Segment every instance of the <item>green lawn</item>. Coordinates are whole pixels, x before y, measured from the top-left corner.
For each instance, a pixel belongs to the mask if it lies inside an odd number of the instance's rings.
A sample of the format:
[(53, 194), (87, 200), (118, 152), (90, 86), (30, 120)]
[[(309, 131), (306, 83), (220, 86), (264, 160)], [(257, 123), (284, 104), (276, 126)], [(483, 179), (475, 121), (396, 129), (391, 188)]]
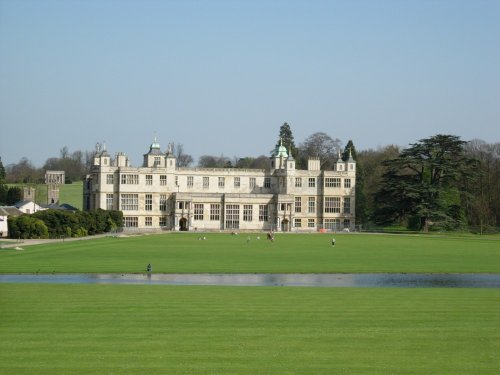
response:
[[(83, 203), (83, 181), (76, 181), (75, 183), (69, 184), (60, 185), (59, 202), (61, 204), (66, 203), (71, 205), (79, 209), (82, 209)], [(30, 186), (34, 186), (36, 191), (35, 196), (35, 200), (37, 204), (44, 205), (48, 203), (47, 198), (48, 190), (47, 192), (48, 186), (44, 184), (40, 184), (36, 185), (30, 184)], [(16, 186), (22, 189), (27, 185), (23, 184), (10, 184), (7, 186)]]
[(495, 289), (414, 289), (243, 287), (212, 287), (137, 285), (52, 285), (0, 284), (0, 374), (306, 374), (497, 374), (500, 367), (500, 291)]
[[(498, 374), (500, 369), (500, 289), (495, 289), (262, 287), (237, 287), (141, 285), (13, 284), (0, 283), (0, 374), (351, 374)], [(275, 243), (256, 238), (257, 234), (236, 236), (208, 233), (206, 241), (198, 241), (199, 234), (186, 233), (70, 241), (31, 246), (18, 245), (25, 250), (0, 249), (0, 273), (37, 272), (142, 272), (149, 261), (158, 272), (500, 272), (500, 237), (468, 237), (338, 234), (335, 249), (330, 244), (331, 235), (278, 234)]]
[(81, 210), (83, 205), (83, 181), (77, 181), (70, 184), (60, 185), (60, 195), (59, 200), (60, 204), (66, 203), (71, 205)]
[[(109, 237), (100, 239), (68, 241), (32, 246), (18, 245), (25, 250), (4, 249), (0, 251), (0, 273), (137, 273), (144, 272), (147, 264), (152, 263), (154, 272), (161, 273), (331, 273), (339, 272), (350, 273), (384, 272), (431, 273), (500, 273), (500, 236), (470, 236), (461, 237), (412, 235), (337, 234), (335, 248), (330, 245), (331, 236), (326, 234), (278, 234), (274, 243), (265, 240), (263, 233), (258, 241), (257, 234), (233, 236), (229, 234), (211, 233), (204, 234), (186, 233), (166, 233), (168, 234), (125, 237)], [(198, 236), (207, 236), (207, 241), (199, 241)]]

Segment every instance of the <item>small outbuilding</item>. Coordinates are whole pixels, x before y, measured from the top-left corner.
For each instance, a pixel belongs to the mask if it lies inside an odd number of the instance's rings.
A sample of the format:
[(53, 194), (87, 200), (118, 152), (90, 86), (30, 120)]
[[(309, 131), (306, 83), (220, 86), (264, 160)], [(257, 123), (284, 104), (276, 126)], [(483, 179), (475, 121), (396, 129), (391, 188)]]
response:
[(31, 200), (23, 200), (18, 202), (14, 205), (17, 209), (18, 209), (23, 213), (28, 214), (32, 214), (39, 211), (44, 210), (46, 209), (39, 205), (35, 202)]
[(0, 206), (0, 238), (3, 238), (8, 237), (8, 217), (11, 216), (19, 216), (23, 214), (20, 210), (13, 206)]

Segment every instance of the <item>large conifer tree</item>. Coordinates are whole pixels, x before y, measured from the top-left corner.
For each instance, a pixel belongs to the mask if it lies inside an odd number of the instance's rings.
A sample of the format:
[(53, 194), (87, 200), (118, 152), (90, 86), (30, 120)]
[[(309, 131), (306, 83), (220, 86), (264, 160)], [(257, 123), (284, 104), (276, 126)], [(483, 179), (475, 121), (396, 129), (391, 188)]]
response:
[(412, 229), (427, 230), (432, 226), (444, 229), (453, 229), (465, 224), (463, 209), (461, 202), (460, 182), (465, 178), (473, 178), (473, 161), (465, 156), (464, 147), (465, 142), (452, 135), (436, 135), (429, 138), (423, 139), (401, 152), (397, 158), (383, 162), (388, 169), (383, 176), (382, 188), (376, 193), (376, 201), (378, 205), (375, 216), (378, 223), (407, 222)]
[(293, 157), (296, 158), (297, 156), (297, 149), (294, 142), (294, 137), (291, 129), (289, 124), (285, 122), (280, 128), (280, 130), (279, 134), (280, 140), (278, 140), (277, 145), (279, 145), (281, 139), (283, 146), (285, 146), (288, 152), (292, 151), (291, 152)]

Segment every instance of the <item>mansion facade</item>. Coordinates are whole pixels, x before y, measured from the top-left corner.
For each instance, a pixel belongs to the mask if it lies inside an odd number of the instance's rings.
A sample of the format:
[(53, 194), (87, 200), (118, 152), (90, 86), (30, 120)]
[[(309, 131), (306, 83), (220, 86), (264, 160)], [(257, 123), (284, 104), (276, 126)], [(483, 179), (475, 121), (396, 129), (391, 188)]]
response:
[(83, 210), (99, 209), (123, 211), (125, 228), (215, 231), (324, 231), (353, 230), (355, 223), (355, 209), (356, 162), (351, 157), (345, 162), (339, 156), (333, 170), (321, 170), (319, 158), (309, 158), (307, 170), (295, 169), (295, 161), (282, 144), (277, 145), (271, 157), (271, 169), (205, 168), (178, 168), (170, 146), (164, 154), (155, 138), (144, 158), (143, 167), (132, 167), (127, 156), (119, 152), (112, 159), (105, 148), (97, 147), (92, 167), (83, 184)]

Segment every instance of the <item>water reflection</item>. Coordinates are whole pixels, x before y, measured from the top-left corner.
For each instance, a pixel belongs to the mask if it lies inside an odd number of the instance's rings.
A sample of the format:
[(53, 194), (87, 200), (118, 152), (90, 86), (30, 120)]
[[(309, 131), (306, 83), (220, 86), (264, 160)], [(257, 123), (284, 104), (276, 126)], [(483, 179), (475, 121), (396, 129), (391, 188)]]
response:
[(231, 286), (286, 286), (309, 287), (384, 287), (419, 288), (500, 288), (500, 274), (408, 274), (403, 274), (38, 274), (0, 275), (0, 282), (7, 283), (69, 283), (104, 284), (155, 284), (178, 285), (208, 285)]

